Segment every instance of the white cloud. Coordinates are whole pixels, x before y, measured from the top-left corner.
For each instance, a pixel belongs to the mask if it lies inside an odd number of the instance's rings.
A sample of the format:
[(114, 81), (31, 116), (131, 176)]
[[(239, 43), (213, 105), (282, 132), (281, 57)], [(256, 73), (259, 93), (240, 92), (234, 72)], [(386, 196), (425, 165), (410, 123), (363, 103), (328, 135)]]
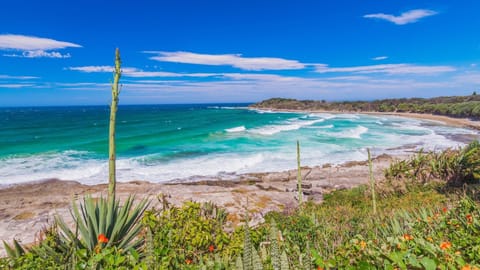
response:
[(30, 36), (20, 35), (5, 34), (0, 36), (0, 50), (6, 50), (23, 51), (20, 53), (15, 53), (3, 54), (3, 56), (10, 57), (33, 58), (70, 58), (71, 56), (69, 53), (63, 54), (57, 51), (50, 51), (53, 50), (64, 49), (70, 47), (81, 47), (81, 45), (69, 42), (59, 41), (53, 39)]
[[(150, 71), (143, 71), (143, 70), (131, 67), (122, 68), (122, 75), (126, 77), (133, 77), (137, 78), (148, 77), (206, 77), (217, 76), (220, 74), (214, 73), (176, 73), (172, 72)], [(83, 66), (79, 67), (69, 67), (65, 69), (90, 73), (111, 72), (115, 71), (113, 66)]]
[(31, 87), (34, 85), (32, 84), (0, 84), (0, 88), (20, 88)]
[(335, 72), (354, 73), (364, 74), (375, 73), (385, 73), (390, 75), (409, 74), (435, 74), (447, 72), (451, 72), (457, 70), (453, 67), (449, 66), (425, 66), (409, 64), (385, 64), (381, 65), (360, 66), (350, 67), (342, 67), (332, 68), (325, 65), (316, 65), (316, 72), (321, 73), (330, 73)]
[(235, 80), (243, 80), (264, 81), (284, 81), (282, 82), (291, 81), (296, 79), (300, 79), (297, 77), (292, 77), (282, 76), (274, 74), (255, 74), (235, 73), (222, 73), (218, 75), (227, 78)]
[(480, 84), (480, 73), (478, 72), (471, 72), (473, 73), (468, 73), (455, 76), (454, 79), (457, 82), (461, 83), (465, 83)]
[(328, 80), (334, 80), (351, 81), (361, 81), (370, 80), (371, 78), (367, 76), (362, 76), (357, 75), (353, 76), (337, 76), (329, 78), (325, 78)]
[(15, 76), (0, 74), (0, 79), (11, 79), (24, 80), (37, 79), (40, 77), (30, 76)]
[[(196, 78), (215, 77), (219, 77), (226, 78), (234, 80), (264, 80), (287, 81), (294, 77), (289, 77), (272, 74), (263, 74), (241, 73), (177, 73), (173, 72), (153, 71), (145, 71), (135, 68), (128, 67), (122, 69), (122, 76), (134, 78), (142, 78), (165, 77), (192, 77)], [(79, 71), (89, 73), (94, 73), (113, 72), (113, 66), (83, 66), (81, 67), (70, 67), (66, 69), (70, 70)]]
[(128, 77), (142, 78), (143, 77), (209, 77), (216, 76), (219, 74), (213, 73), (184, 73), (164, 72), (144, 71), (139, 71), (125, 72), (124, 70), (124, 75)]
[(81, 47), (83, 46), (73, 43), (69, 42), (59, 41), (53, 39), (36, 37), (32, 36), (18, 35), (9, 34), (0, 35), (0, 49), (28, 51), (40, 51), (58, 49), (63, 49), (69, 47)]
[(114, 71), (114, 67), (112, 66), (84, 66), (80, 67), (69, 67), (65, 69), (76, 71), (79, 71), (88, 73), (105, 72), (112, 72)]
[(232, 66), (240, 69), (247, 70), (284, 70), (301, 69), (305, 68), (305, 64), (301, 63), (296, 60), (290, 60), (281, 58), (261, 57), (244, 57), (240, 54), (221, 54), (217, 55), (211, 54), (200, 54), (196, 53), (179, 51), (177, 52), (159, 52), (147, 51), (144, 53), (150, 53), (159, 54), (156, 56), (150, 57), (150, 59), (160, 61), (190, 64), (211, 65), (217, 66), (224, 65)]
[(388, 59), (388, 56), (380, 56), (372, 58), (372, 60), (377, 61)]
[(370, 18), (386, 20), (391, 22), (397, 25), (403, 25), (416, 22), (421, 19), (426, 17), (431, 16), (438, 14), (438, 12), (432, 10), (424, 9), (414, 9), (416, 10), (412, 10), (405, 12), (398, 16), (396, 16), (389, 14), (379, 13), (373, 14), (369, 14), (362, 16), (365, 18)]
[(45, 51), (41, 50), (38, 50), (34, 51), (25, 51), (21, 53), (23, 54), (3, 54), (3, 56), (12, 57), (31, 58), (69, 58), (72, 56), (68, 53), (66, 54), (62, 54), (59, 52), (54, 51), (50, 52)]
[[(313, 78), (286, 76), (274, 74), (242, 73), (217, 73), (214, 80), (192, 80), (185, 78), (180, 78), (172, 80), (146, 80), (128, 79), (124, 81), (122, 90), (125, 103), (175, 103), (179, 100), (187, 100), (197, 102), (228, 102), (253, 101), (277, 96), (305, 99), (316, 99), (320, 97), (324, 99), (373, 99), (412, 96), (426, 97), (431, 96), (460, 94), (465, 89), (477, 89), (480, 82), (480, 72), (473, 72), (462, 74), (467, 76), (460, 76), (457, 72), (443, 76), (391, 76), (385, 72), (371, 75), (367, 74), (350, 74), (333, 73)], [(62, 90), (79, 91), (97, 91), (108, 92), (110, 84), (106, 83), (99, 84), (93, 83), (71, 83), (59, 85)], [(357, 70), (362, 68), (356, 66)]]

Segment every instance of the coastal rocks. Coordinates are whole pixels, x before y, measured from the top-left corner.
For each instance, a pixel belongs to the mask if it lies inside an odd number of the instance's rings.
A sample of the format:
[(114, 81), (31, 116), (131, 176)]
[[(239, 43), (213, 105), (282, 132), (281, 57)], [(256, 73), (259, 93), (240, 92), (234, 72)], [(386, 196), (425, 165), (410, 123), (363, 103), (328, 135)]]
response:
[[(187, 181), (180, 181), (158, 184), (142, 181), (135, 181), (117, 184), (117, 196), (121, 201), (132, 194), (136, 194), (137, 199), (150, 198), (152, 208), (161, 209), (167, 204), (181, 206), (185, 201), (212, 202), (225, 209), (228, 213), (228, 224), (232, 228), (241, 224), (243, 216), (247, 209), (251, 215), (251, 226), (261, 223), (265, 214), (271, 211), (290, 212), (298, 206), (297, 195), (297, 173), (295, 169), (283, 172), (257, 173), (239, 175), (229, 174), (226, 179), (218, 178), (199, 177), (195, 182)], [(80, 199), (86, 194), (90, 194), (94, 197), (106, 196), (107, 190), (107, 184), (89, 186), (70, 181), (51, 180), (7, 187), (0, 189), (0, 239), (10, 242), (15, 238), (25, 244), (35, 242), (35, 233), (50, 225), (55, 214), (62, 216), (68, 223), (73, 224), (69, 211), (72, 201)], [(344, 189), (368, 182), (368, 166), (363, 163), (358, 163), (347, 166), (328, 166), (302, 167), (302, 176), (304, 180), (302, 186), (304, 199), (316, 202), (321, 202), (325, 194), (337, 189)], [(389, 165), (389, 157), (378, 157), (374, 162), (375, 179), (383, 178), (383, 169)], [(3, 247), (0, 247), (0, 255), (4, 254)]]

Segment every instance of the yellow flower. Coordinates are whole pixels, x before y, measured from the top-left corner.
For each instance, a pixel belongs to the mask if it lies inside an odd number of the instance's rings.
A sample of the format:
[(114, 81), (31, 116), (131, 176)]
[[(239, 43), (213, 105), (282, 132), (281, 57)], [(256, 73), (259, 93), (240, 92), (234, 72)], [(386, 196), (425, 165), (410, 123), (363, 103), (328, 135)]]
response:
[(362, 250), (366, 248), (367, 244), (366, 242), (362, 240), (359, 244)]

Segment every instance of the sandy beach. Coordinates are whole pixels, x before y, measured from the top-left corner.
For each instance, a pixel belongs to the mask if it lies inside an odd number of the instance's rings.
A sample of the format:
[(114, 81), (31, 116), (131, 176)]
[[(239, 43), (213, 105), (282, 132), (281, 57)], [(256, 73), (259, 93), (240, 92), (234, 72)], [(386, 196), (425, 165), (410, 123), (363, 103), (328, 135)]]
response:
[[(211, 202), (227, 209), (229, 213), (229, 226), (233, 227), (239, 223), (242, 215), (247, 207), (253, 215), (253, 223), (263, 222), (263, 215), (272, 210), (287, 212), (298, 205), (296, 187), (296, 170), (289, 171), (235, 175), (226, 179), (219, 177), (210, 178), (206, 177), (194, 182), (170, 182), (157, 184), (144, 181), (134, 181), (117, 184), (117, 194), (121, 199), (133, 194), (138, 198), (149, 198), (151, 202), (150, 206), (157, 208), (161, 206), (162, 197), (172, 204), (179, 205), (186, 201)], [(0, 240), (9, 241), (16, 239), (27, 245), (35, 242), (41, 230), (53, 223), (55, 215), (60, 215), (68, 221), (72, 222), (69, 211), (71, 203), (84, 195), (89, 194), (96, 196), (106, 196), (107, 184), (91, 185), (83, 185), (77, 182), (51, 179), (46, 181), (15, 185), (0, 189)], [(302, 168), (302, 174), (305, 178), (304, 183), (305, 198), (320, 203), (324, 194), (333, 190), (350, 188), (368, 182), (368, 170), (367, 161), (361, 162), (349, 162), (339, 165), (327, 165)], [(367, 113), (378, 115), (390, 115), (428, 120), (439, 121), (452, 126), (480, 129), (480, 124), (473, 121), (426, 114), (392, 113), (388, 114), (380, 113)], [(383, 177), (383, 170), (391, 164), (392, 159), (400, 159), (405, 157), (392, 157), (385, 154), (374, 158), (374, 173), (377, 181), (381, 181)], [(3, 245), (0, 249), (0, 254), (4, 254)]]
[(480, 122), (465, 118), (455, 118), (447, 116), (430, 114), (415, 113), (403, 112), (367, 112), (345, 111), (337, 111), (315, 110), (298, 110), (288, 109), (262, 108), (254, 108), (256, 109), (272, 111), (287, 112), (312, 113), (319, 113), (342, 114), (346, 113), (353, 114), (380, 115), (397, 116), (401, 117), (410, 118), (440, 122), (446, 125), (458, 127), (470, 128), (471, 129), (480, 130)]

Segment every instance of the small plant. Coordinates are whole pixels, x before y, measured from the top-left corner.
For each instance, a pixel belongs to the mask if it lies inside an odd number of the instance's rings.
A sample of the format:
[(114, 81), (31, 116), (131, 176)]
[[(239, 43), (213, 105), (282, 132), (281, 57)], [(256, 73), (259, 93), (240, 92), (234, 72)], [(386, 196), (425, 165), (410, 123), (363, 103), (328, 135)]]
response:
[(13, 247), (10, 246), (7, 242), (3, 241), (4, 247), (6, 252), (9, 257), (13, 258), (17, 258), (25, 254), (25, 249), (20, 245), (16, 239), (14, 239), (13, 242)]
[(368, 157), (369, 172), (370, 180), (370, 184), (372, 197), (373, 213), (375, 216), (377, 212), (376, 200), (375, 187), (375, 181), (373, 173), (373, 163), (371, 157), (370, 149), (367, 149)]
[(134, 197), (128, 197), (125, 201), (122, 207), (119, 201), (112, 201), (102, 198), (95, 199), (87, 195), (83, 200), (79, 208), (74, 202), (72, 216), (75, 222), (75, 232), (71, 230), (67, 224), (59, 217), (55, 218), (61, 232), (60, 243), (66, 248), (72, 244), (78, 249), (85, 249), (90, 252), (97, 251), (102, 248), (115, 246), (120, 250), (138, 249), (144, 241), (137, 237), (142, 228), (142, 224), (139, 222), (144, 212), (148, 206), (148, 200), (143, 200), (134, 207)]
[(300, 144), (298, 140), (297, 141), (297, 180), (298, 198), (299, 204), (302, 204), (303, 200), (302, 183), (301, 167), (300, 156)]

